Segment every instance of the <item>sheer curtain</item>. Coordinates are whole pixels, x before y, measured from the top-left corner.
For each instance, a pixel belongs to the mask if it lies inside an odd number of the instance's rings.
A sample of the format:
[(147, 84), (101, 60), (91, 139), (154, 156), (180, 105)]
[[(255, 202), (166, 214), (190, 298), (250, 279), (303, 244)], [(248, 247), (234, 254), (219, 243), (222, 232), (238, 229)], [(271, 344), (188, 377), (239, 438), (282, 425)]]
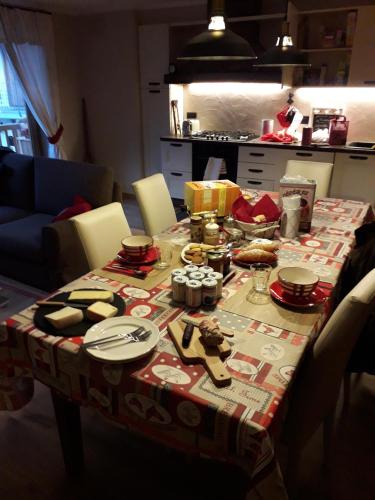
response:
[(4, 45), (6, 53), (19, 79), (25, 94), (25, 99), (39, 126), (47, 137), (50, 144), (49, 156), (64, 157), (62, 141), (63, 126), (60, 120), (60, 110), (57, 77), (52, 19), (51, 15), (0, 6), (0, 40)]

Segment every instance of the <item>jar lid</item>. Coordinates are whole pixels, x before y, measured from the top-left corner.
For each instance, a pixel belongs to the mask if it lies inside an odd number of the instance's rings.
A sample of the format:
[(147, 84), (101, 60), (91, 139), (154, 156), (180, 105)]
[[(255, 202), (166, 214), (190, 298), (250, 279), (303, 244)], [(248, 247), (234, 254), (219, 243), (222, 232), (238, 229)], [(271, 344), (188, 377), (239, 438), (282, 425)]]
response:
[(221, 260), (225, 257), (225, 253), (219, 252), (212, 253), (208, 252), (207, 254), (207, 258), (210, 260)]
[(218, 281), (223, 280), (223, 274), (218, 272), (213, 272), (208, 275), (209, 280), (210, 279), (213, 279)]
[(173, 283), (182, 284), (184, 284), (188, 282), (188, 278), (185, 276), (181, 275), (177, 275), (173, 277)]
[(190, 288), (198, 289), (202, 287), (202, 283), (200, 281), (196, 280), (188, 280), (186, 284), (187, 287)]
[(186, 269), (180, 268), (178, 268), (171, 271), (171, 273), (172, 276), (182, 275), (186, 275), (187, 273)]
[(216, 279), (211, 278), (207, 278), (202, 281), (202, 284), (204, 287), (211, 288), (217, 287), (218, 283)]
[(199, 268), (200, 272), (201, 272), (207, 275), (215, 271), (214, 270), (212, 267), (208, 266), (202, 266)]
[(198, 266), (191, 264), (187, 264), (189, 265), (185, 265), (184, 268), (186, 272), (190, 273), (198, 271)]
[(202, 222), (202, 217), (200, 216), (194, 215), (190, 217), (190, 222), (193, 224), (201, 224)]
[(190, 279), (195, 280), (201, 280), (205, 278), (206, 277), (205, 273), (199, 271), (195, 271), (197, 272), (190, 273)]

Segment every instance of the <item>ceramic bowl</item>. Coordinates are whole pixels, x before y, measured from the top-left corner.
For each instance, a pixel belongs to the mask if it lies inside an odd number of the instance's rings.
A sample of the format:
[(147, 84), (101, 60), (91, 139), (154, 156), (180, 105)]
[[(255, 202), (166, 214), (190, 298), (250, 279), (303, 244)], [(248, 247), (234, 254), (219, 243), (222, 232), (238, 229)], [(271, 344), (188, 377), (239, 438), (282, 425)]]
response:
[(281, 269), (278, 273), (278, 280), (285, 293), (295, 297), (309, 297), (318, 285), (319, 280), (319, 276), (307, 269), (298, 267), (287, 267)]
[(123, 239), (121, 243), (126, 256), (137, 259), (143, 258), (146, 256), (147, 252), (153, 245), (153, 238), (149, 236), (143, 235), (137, 235), (135, 236), (129, 236)]

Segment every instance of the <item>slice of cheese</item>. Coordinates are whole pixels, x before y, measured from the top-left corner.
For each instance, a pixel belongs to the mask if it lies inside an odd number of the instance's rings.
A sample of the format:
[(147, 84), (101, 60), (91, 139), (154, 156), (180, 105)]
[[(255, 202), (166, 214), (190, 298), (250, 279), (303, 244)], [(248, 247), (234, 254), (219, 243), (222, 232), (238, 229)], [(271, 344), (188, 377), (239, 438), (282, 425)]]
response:
[(45, 317), (55, 328), (59, 330), (80, 323), (83, 319), (83, 314), (82, 310), (67, 306), (61, 309), (52, 313), (45, 315)]
[(102, 321), (103, 320), (115, 316), (119, 310), (117, 308), (107, 303), (98, 301), (87, 307), (86, 311), (86, 315), (89, 320), (96, 322)]
[(81, 303), (90, 303), (98, 301), (107, 302), (113, 302), (114, 297), (113, 292), (104, 290), (98, 290), (92, 289), (94, 290), (82, 290), (72, 291), (68, 297), (68, 301), (80, 302)]

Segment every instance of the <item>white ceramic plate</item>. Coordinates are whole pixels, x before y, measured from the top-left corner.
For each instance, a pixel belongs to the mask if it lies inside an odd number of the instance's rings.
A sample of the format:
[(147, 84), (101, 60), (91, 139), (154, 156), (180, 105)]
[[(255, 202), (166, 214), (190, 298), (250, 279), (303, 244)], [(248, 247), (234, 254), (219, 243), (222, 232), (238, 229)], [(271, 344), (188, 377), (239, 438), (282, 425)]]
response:
[(87, 332), (84, 338), (84, 344), (93, 341), (101, 339), (122, 333), (129, 333), (142, 326), (147, 330), (151, 331), (151, 335), (144, 341), (128, 343), (121, 341), (97, 348), (94, 347), (85, 349), (90, 356), (101, 361), (113, 363), (122, 363), (136, 360), (150, 353), (157, 345), (160, 336), (158, 328), (149, 320), (141, 318), (135, 318), (128, 316), (122, 316), (107, 319), (100, 322), (91, 327)]

